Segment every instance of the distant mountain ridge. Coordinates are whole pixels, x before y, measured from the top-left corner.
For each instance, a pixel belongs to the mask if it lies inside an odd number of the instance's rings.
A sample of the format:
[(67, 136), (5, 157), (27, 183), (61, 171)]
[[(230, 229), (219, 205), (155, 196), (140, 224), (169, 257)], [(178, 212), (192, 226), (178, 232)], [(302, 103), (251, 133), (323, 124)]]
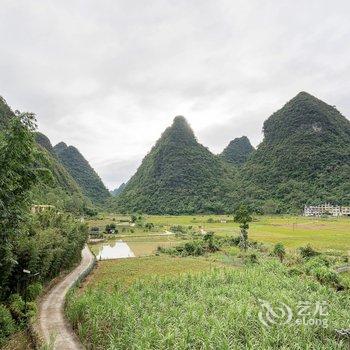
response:
[(82, 189), (84, 194), (95, 204), (103, 204), (110, 196), (109, 192), (98, 175), (79, 151), (78, 149), (72, 146), (68, 146), (63, 142), (58, 143), (53, 149), (58, 158)]
[(239, 138), (235, 138), (234, 140), (230, 141), (229, 145), (225, 148), (221, 154), (220, 153), (221, 158), (230, 163), (237, 165), (241, 165), (246, 162), (251, 153), (255, 150), (246, 136), (243, 136)]
[[(179, 116), (175, 118), (172, 125), (164, 131), (160, 138), (145, 158), (135, 174), (128, 182), (111, 193), (120, 192), (111, 202), (114, 210), (122, 212), (140, 212), (156, 214), (230, 213), (238, 203), (245, 202), (257, 211), (274, 213), (299, 212), (305, 204), (318, 204), (325, 202), (342, 205), (350, 205), (350, 122), (334, 107), (305, 92), (301, 92), (268, 118), (263, 125), (264, 139), (255, 151), (246, 137), (237, 138), (230, 142), (220, 156), (213, 155), (208, 149), (199, 143), (184, 117)], [(62, 142), (53, 147), (49, 139), (41, 133), (36, 133), (37, 148), (42, 151), (45, 160), (38, 159), (38, 166), (45, 166), (51, 170), (54, 180), (53, 191), (46, 185), (39, 185), (37, 190), (33, 194), (33, 202), (40, 204), (56, 204), (60, 207), (73, 207), (77, 200), (83, 208), (91, 205), (91, 201), (98, 204), (104, 203), (111, 195), (93, 169), (77, 149)], [(0, 134), (6, 127), (14, 114), (4, 100), (0, 98)]]
[[(218, 160), (216, 156), (212, 155), (204, 146), (198, 144), (184, 117), (175, 118), (173, 125), (165, 131), (116, 201), (120, 208), (127, 211), (141, 211), (153, 213), (180, 213), (228, 211), (240, 202), (246, 202), (257, 211), (288, 212), (298, 212), (306, 204), (328, 201), (340, 204), (350, 204), (350, 122), (333, 107), (305, 92), (301, 92), (266, 120), (263, 127), (264, 139), (255, 151), (246, 137), (236, 138), (228, 145), (220, 156), (223, 160), (239, 167), (229, 173)], [(206, 186), (210, 183), (211, 190)], [(218, 199), (219, 192), (222, 199)]]
[(125, 182), (124, 184), (123, 182), (119, 187), (111, 191), (110, 192), (112, 196), (117, 196), (122, 193), (126, 186)]
[(178, 116), (174, 120), (172, 125), (164, 131), (161, 137), (145, 158), (135, 174), (129, 181), (124, 190), (115, 200), (117, 210), (124, 211), (139, 211), (147, 213), (160, 214), (164, 213), (173, 214), (207, 212), (219, 212), (232, 210), (233, 201), (230, 195), (230, 190), (234, 185), (233, 180), (234, 170), (217, 156), (213, 155), (209, 150), (197, 142), (192, 130), (183, 116)]

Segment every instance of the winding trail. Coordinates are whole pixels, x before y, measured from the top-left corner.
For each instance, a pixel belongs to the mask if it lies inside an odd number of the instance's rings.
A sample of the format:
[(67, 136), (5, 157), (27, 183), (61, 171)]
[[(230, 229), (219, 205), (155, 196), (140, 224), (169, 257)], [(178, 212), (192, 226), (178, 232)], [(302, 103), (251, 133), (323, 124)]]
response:
[(82, 259), (79, 265), (68, 275), (48, 292), (43, 299), (40, 305), (37, 326), (39, 335), (45, 344), (49, 345), (49, 349), (66, 350), (76, 350), (85, 349), (73, 331), (69, 323), (64, 316), (64, 307), (66, 294), (73, 285), (91, 269), (94, 264), (95, 260), (93, 255), (86, 245), (82, 252)]

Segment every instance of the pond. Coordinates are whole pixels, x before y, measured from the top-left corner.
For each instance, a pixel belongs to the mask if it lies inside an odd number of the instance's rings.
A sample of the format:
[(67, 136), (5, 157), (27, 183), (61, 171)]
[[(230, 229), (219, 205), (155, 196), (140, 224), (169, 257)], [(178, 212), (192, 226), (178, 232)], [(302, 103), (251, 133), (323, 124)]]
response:
[(115, 259), (136, 257), (135, 256), (135, 255), (127, 243), (122, 241), (123, 240), (117, 240), (117, 241), (106, 244), (101, 245), (99, 252), (96, 256), (97, 260)]

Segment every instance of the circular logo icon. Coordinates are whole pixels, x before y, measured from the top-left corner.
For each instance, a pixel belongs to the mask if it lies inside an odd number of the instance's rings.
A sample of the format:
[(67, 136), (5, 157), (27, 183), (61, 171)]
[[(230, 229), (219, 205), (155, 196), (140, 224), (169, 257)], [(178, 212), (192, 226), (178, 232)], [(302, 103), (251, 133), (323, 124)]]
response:
[(277, 324), (282, 325), (290, 323), (292, 319), (293, 315), (291, 308), (281, 301), (278, 306), (272, 306), (269, 302), (265, 300), (259, 299), (260, 304), (261, 308), (258, 315), (259, 319), (266, 327), (270, 327), (272, 325)]

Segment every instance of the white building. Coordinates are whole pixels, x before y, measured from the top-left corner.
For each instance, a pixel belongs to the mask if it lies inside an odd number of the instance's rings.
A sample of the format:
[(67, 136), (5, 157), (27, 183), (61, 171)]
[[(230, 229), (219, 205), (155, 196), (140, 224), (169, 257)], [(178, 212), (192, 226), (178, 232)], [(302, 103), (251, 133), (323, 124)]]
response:
[(304, 211), (304, 216), (316, 216), (318, 217), (324, 215), (331, 215), (336, 217), (339, 216), (350, 216), (350, 207), (348, 206), (334, 206), (329, 203), (327, 203), (317, 206), (306, 206), (305, 204)]

